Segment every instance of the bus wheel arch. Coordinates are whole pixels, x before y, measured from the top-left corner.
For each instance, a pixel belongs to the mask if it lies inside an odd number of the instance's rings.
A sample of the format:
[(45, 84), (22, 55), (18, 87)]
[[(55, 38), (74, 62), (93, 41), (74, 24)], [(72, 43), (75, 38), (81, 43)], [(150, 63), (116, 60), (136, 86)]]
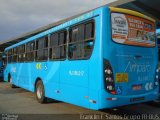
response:
[(47, 103), (47, 97), (45, 97), (45, 89), (42, 79), (38, 77), (35, 82), (35, 89), (34, 87), (35, 91), (35, 94), (38, 102), (42, 104), (45, 103)]
[(42, 81), (43, 80), (39, 77), (37, 78), (36, 78), (34, 86), (34, 92), (36, 92), (36, 85), (38, 81)]
[(8, 73), (8, 82), (12, 82), (10, 81), (11, 79), (11, 75), (12, 74)]
[(8, 75), (8, 81), (10, 84), (11, 88), (17, 88), (17, 86), (13, 84), (12, 83), (12, 77), (10, 73)]

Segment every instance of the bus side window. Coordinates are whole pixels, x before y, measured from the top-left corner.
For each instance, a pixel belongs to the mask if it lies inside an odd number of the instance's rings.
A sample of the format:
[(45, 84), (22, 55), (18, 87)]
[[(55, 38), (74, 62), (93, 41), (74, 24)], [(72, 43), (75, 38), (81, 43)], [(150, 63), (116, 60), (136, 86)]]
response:
[(50, 51), (49, 49), (50, 53), (50, 58), (51, 60), (58, 59), (59, 59), (60, 56), (59, 52), (59, 48), (58, 43), (59, 45), (58, 37), (58, 33), (55, 33), (51, 35), (50, 40)]
[(7, 54), (8, 58), (8, 63), (11, 63), (12, 59), (12, 49), (11, 49), (9, 50), (8, 51), (8, 56)]
[(53, 33), (50, 38), (50, 50), (49, 48), (50, 54), (50, 58), (51, 60), (64, 59), (66, 58), (66, 46), (67, 36), (67, 32), (65, 30), (55, 33)]
[(92, 22), (85, 25), (85, 39), (88, 40), (86, 39), (90, 39), (94, 38), (94, 23)]
[(7, 51), (5, 51), (3, 56), (2, 59), (3, 66), (6, 66), (7, 62)]
[(12, 61), (13, 63), (17, 62), (17, 48), (18, 47), (14, 48), (13, 49)]
[(26, 61), (30, 62), (33, 61), (34, 61), (35, 57), (34, 51), (35, 49), (35, 41), (31, 42), (30, 42), (26, 44)]
[(18, 58), (18, 62), (24, 62), (26, 57), (25, 56), (25, 45), (19, 45), (21, 46), (17, 47), (18, 51), (17, 49)]
[(88, 59), (91, 55), (93, 49), (94, 41), (94, 22), (88, 22), (90, 23), (86, 23), (76, 26), (78, 27), (74, 27), (70, 29), (70, 38), (68, 51), (68, 55), (69, 59)]
[(66, 46), (67, 36), (67, 32), (65, 31), (61, 32), (59, 34), (59, 39), (60, 53), (60, 59), (62, 59), (66, 58)]
[(93, 48), (94, 44), (93, 39), (94, 41), (94, 23), (92, 22), (88, 23), (85, 25), (85, 40), (88, 40), (85, 42), (84, 51), (84, 56), (85, 58), (89, 58), (91, 55)]
[(83, 24), (72, 28), (70, 31), (70, 42), (75, 42), (84, 40), (84, 25)]
[(37, 61), (42, 60), (48, 60), (48, 36), (44, 36), (46, 37), (43, 37), (37, 40), (37, 47), (36, 56), (36, 60), (39, 60)]

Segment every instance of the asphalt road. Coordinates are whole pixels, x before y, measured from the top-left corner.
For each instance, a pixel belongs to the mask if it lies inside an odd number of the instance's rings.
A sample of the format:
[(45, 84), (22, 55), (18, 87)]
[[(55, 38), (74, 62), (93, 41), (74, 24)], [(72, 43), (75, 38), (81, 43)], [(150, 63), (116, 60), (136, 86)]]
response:
[[(116, 119), (114, 120), (123, 119), (135, 119), (139, 120), (147, 118), (155, 119), (156, 120), (160, 120), (160, 116), (158, 116), (160, 113), (160, 107), (159, 107), (154, 104), (149, 103), (151, 104), (146, 103), (131, 105), (121, 107), (113, 109), (109, 109), (98, 111), (91, 110), (80, 107), (73, 105), (57, 101), (51, 100), (46, 104), (42, 104), (38, 103), (36, 99), (34, 94), (20, 88), (16, 88), (12, 89), (8, 83), (0, 82), (0, 120), (7, 120), (4, 118), (11, 118), (15, 120), (33, 119), (42, 120), (49, 119), (62, 120), (60, 119), (66, 120), (70, 120), (83, 119), (81, 120), (89, 119), (93, 120), (94, 119)], [(6, 119), (9, 120), (11, 119)]]

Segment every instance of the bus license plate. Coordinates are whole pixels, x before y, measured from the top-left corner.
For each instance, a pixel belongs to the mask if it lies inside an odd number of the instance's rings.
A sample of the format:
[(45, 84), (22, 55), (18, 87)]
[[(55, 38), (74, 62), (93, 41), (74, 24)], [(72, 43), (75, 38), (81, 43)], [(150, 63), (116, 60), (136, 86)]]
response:
[(132, 98), (131, 97), (130, 102), (135, 102), (145, 100), (145, 98), (143, 97), (140, 97), (136, 98)]
[(117, 73), (116, 76), (116, 82), (128, 82), (128, 74), (126, 73)]
[(133, 91), (143, 90), (142, 89), (142, 85), (133, 85), (132, 87)]

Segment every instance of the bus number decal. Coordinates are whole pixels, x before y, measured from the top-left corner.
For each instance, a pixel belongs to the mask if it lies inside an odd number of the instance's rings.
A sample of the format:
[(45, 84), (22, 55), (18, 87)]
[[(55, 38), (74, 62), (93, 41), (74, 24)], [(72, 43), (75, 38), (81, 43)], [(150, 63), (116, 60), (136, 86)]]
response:
[(74, 71), (70, 70), (69, 73), (69, 75), (74, 76), (84, 76), (84, 71), (75, 71), (77, 70)]

